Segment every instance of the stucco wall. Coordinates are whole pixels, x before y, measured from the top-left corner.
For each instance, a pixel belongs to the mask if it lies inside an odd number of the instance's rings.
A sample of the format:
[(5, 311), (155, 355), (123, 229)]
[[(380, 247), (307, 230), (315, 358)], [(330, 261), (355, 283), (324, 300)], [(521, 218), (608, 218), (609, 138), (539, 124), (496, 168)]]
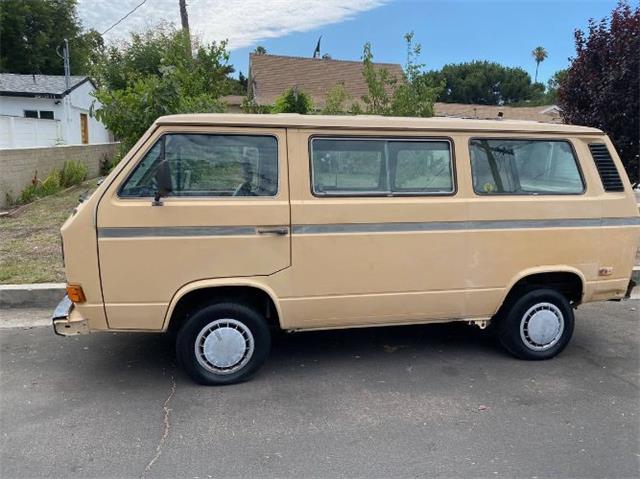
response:
[[(60, 137), (57, 141), (70, 145), (82, 144), (80, 114), (86, 114), (88, 118), (88, 128), (89, 144), (105, 143), (110, 141), (109, 133), (105, 126), (96, 119), (94, 112), (102, 105), (93, 97), (94, 87), (90, 82), (86, 82), (76, 88), (64, 99), (56, 99), (21, 97), (0, 97), (0, 115), (18, 117), (24, 117), (24, 110), (46, 110), (54, 112), (54, 119), (60, 121)], [(65, 104), (68, 100), (68, 118), (65, 114)], [(33, 146), (37, 145), (34, 140)], [(49, 145), (54, 145), (54, 141)]]
[(17, 197), (25, 187), (29, 185), (35, 175), (40, 179), (45, 179), (54, 168), (60, 169), (66, 160), (74, 160), (83, 162), (87, 165), (89, 178), (98, 176), (100, 171), (100, 164), (106, 156), (109, 160), (116, 153), (117, 143), (105, 143), (105, 144), (61, 146), (12, 149), (0, 149), (0, 208), (7, 206), (7, 194), (13, 198)]
[(0, 149), (11, 148), (25, 148), (52, 146), (61, 143), (61, 121), (44, 119), (31, 118), (7, 116), (0, 115)]

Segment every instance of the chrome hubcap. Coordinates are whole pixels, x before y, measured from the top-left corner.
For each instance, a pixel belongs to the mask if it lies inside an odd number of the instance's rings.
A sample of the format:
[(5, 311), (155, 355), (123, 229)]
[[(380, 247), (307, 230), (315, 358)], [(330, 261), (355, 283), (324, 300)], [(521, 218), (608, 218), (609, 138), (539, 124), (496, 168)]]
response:
[(550, 303), (542, 302), (531, 307), (523, 316), (520, 326), (520, 330), (521, 338), (527, 347), (533, 350), (540, 351), (548, 349), (554, 346), (560, 339), (564, 330), (564, 318), (559, 308), (555, 305)]
[(253, 354), (254, 346), (254, 339), (249, 329), (242, 323), (233, 319), (220, 319), (211, 322), (202, 329), (196, 338), (195, 347), (195, 354), (199, 364), (209, 371), (218, 374), (230, 374), (239, 370), (247, 364)]

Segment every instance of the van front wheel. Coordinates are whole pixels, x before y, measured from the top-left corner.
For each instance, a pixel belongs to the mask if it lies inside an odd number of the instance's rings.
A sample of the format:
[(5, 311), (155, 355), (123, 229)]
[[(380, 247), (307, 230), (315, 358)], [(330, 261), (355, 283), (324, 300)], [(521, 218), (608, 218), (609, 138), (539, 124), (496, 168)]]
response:
[(574, 316), (573, 311), (566, 297), (556, 290), (544, 288), (539, 288), (527, 292), (520, 296), (509, 301), (503, 308), (498, 319), (498, 337), (503, 347), (516, 357), (527, 360), (544, 360), (554, 357), (564, 349), (570, 340), (574, 329)]
[(243, 305), (234, 303), (217, 303), (200, 308), (187, 319), (177, 335), (176, 346), (178, 360), (188, 375), (199, 383), (207, 385), (223, 385), (236, 383), (246, 380), (258, 370), (265, 361), (270, 349), (270, 334), (265, 319), (256, 311)]

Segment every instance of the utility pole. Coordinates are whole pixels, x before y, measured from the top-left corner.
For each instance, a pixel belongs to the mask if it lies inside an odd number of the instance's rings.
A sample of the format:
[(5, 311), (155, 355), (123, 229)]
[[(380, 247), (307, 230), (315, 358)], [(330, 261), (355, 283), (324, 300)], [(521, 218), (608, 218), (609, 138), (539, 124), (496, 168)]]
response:
[(191, 56), (191, 49), (190, 30), (189, 26), (187, 8), (186, 4), (186, 0), (179, 0), (181, 24), (184, 35), (185, 35), (188, 47), (188, 55)]
[(65, 80), (65, 90), (69, 90), (70, 86), (70, 67), (69, 52), (69, 48), (68, 39), (64, 37), (64, 44), (62, 54), (60, 53), (60, 49), (59, 45), (56, 49), (56, 52), (59, 57), (63, 59), (64, 70)]
[(187, 13), (187, 0), (180, 0), (180, 21), (182, 24), (182, 29), (189, 39), (189, 43), (191, 43), (191, 36), (189, 33), (189, 16)]
[(66, 90), (70, 90), (70, 62), (69, 45), (68, 40), (66, 37), (64, 40), (64, 62), (65, 80), (65, 84)]
[(63, 106), (64, 117), (61, 123), (62, 129), (62, 139), (64, 143), (68, 143), (69, 135), (70, 109), (70, 96), (68, 93), (71, 87), (70, 80), (70, 59), (68, 38), (64, 38), (63, 52), (60, 55), (59, 46), (56, 48), (56, 52), (63, 60), (65, 80), (65, 94), (62, 100)]

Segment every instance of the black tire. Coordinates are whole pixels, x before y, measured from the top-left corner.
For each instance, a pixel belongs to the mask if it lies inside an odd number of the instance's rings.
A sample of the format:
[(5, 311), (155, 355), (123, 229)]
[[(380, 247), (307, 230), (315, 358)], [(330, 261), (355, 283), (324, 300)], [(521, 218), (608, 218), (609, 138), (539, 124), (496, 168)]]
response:
[[(233, 303), (216, 303), (200, 307), (190, 315), (180, 329), (176, 339), (176, 356), (183, 369), (195, 381), (204, 385), (227, 385), (245, 381), (263, 365), (269, 353), (271, 341), (267, 323), (263, 316), (253, 309), (241, 304)], [(216, 343), (223, 342), (223, 338), (228, 339), (226, 344)], [(200, 346), (196, 353), (196, 340)], [(237, 358), (241, 358), (235, 364), (231, 363)], [(216, 358), (217, 354), (222, 358)]]
[[(566, 297), (556, 290), (545, 288), (535, 288), (513, 295), (501, 309), (497, 319), (497, 337), (503, 347), (515, 357), (526, 360), (546, 360), (554, 357), (564, 350), (572, 336), (574, 328), (574, 315), (572, 307)], [(544, 318), (550, 319), (543, 327)], [(536, 320), (538, 328), (534, 329)]]

